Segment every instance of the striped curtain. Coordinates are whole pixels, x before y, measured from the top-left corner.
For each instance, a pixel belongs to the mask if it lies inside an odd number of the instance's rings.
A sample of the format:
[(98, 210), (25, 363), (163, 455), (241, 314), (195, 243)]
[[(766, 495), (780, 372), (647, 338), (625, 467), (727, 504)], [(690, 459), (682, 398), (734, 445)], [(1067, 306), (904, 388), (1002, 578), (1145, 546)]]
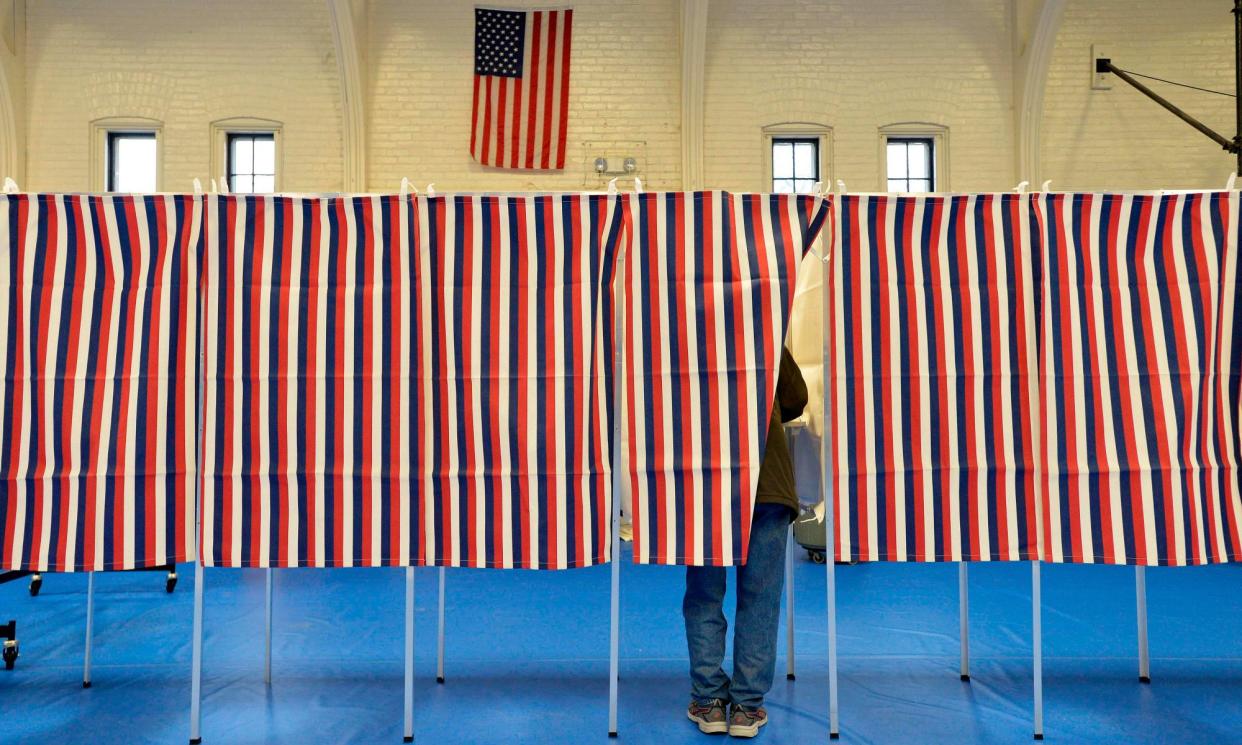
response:
[(206, 199), (207, 255), (204, 282), (204, 436), (202, 452), (202, 557), (206, 566), (258, 567), (406, 565), (416, 549), (408, 479), (417, 435), (411, 417), (410, 353), (413, 348), (410, 293), (416, 282), (411, 247), (413, 208), (411, 198), (395, 196), (320, 198), (209, 195)]
[(1088, 194), (1041, 196), (1045, 265), (1043, 336), (1047, 343), (1040, 374), (1046, 414), (1043, 443), (1047, 473), (1045, 552), (1049, 560), (1119, 564), (1184, 565), (1238, 560), (1242, 541), (1242, 504), (1238, 489), (1239, 391), (1242, 344), (1239, 340), (1238, 192), (1135, 196)]
[(612, 401), (612, 289), (621, 229), (621, 196), (567, 195), (498, 197), (456, 196), (418, 199), (417, 220), (418, 281), (413, 313), (418, 330), (413, 384), (418, 420), (416, 492), (419, 565), (542, 568), (583, 567), (610, 559)]
[(648, 193), (629, 196), (623, 396), (625, 450), (634, 532), (634, 557), (638, 563), (706, 565), (744, 564), (758, 474), (773, 404), (780, 350), (786, 333), (799, 262), (820, 233), (829, 205), (818, 196), (738, 194), (718, 192)]
[(1037, 349), (1039, 266), (1036, 244), (1039, 234), (1029, 195), (1006, 194), (946, 197), (848, 196), (838, 199), (834, 259), (829, 283), (830, 315), (831, 476), (836, 497), (836, 558), (854, 561), (1022, 560), (1039, 557)]
[(193, 559), (196, 383), (201, 199), (188, 196), (104, 196), (25, 194), (0, 197), (0, 404), (0, 569), (66, 571), (137, 569)]

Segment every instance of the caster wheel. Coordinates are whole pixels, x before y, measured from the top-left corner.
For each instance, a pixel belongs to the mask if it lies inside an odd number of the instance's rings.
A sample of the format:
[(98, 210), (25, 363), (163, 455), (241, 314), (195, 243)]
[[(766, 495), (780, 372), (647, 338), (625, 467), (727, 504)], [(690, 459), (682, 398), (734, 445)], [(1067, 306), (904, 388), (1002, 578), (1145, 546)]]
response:
[(808, 550), (808, 555), (813, 563), (821, 565), (825, 563), (826, 559), (825, 555), (822, 551)]
[(31, 577), (29, 588), (29, 592), (32, 597), (38, 596), (42, 585), (42, 578), (40, 574), (36, 574)]
[(12, 670), (19, 655), (19, 647), (16, 640), (8, 640), (4, 642), (3, 653), (3, 659), (6, 670)]
[(166, 593), (173, 593), (177, 584), (178, 578), (176, 572), (169, 572), (166, 581)]

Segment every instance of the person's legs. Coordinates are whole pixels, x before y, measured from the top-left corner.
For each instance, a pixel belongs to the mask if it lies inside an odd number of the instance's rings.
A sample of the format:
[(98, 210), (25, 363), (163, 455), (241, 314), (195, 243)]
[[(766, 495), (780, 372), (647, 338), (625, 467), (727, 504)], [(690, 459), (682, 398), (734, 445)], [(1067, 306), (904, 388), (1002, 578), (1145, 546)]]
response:
[(727, 625), (722, 606), (726, 583), (726, 570), (722, 567), (706, 567), (688, 566), (686, 574), (686, 588), (683, 605), (690, 664), (692, 698), (702, 704), (714, 699), (729, 700), (730, 680), (721, 667), (725, 652)]
[(791, 512), (787, 506), (760, 503), (754, 512), (746, 564), (738, 567), (737, 602), (734, 637), (734, 656), (733, 676), (729, 691), (732, 704), (752, 711), (761, 707), (773, 681), (779, 623), (779, 614), (784, 578), (784, 563)]

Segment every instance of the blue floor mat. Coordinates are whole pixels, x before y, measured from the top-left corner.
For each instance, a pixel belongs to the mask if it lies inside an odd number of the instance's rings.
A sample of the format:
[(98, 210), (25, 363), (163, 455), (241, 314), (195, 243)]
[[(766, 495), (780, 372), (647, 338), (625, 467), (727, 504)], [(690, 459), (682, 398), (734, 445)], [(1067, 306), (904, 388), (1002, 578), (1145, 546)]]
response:
[[(263, 571), (212, 569), (206, 575), (203, 720), (204, 743), (399, 743), (402, 723), (403, 569), (281, 570), (275, 573), (273, 685), (263, 684)], [(1242, 742), (1242, 567), (1147, 569), (1153, 683), (1137, 682), (1133, 570), (1124, 567), (1043, 566), (1045, 733), (1048, 742), (1207, 743)], [(970, 566), (972, 681), (958, 680), (957, 565), (879, 564), (838, 568), (842, 743), (1030, 743), (1032, 694), (1030, 564)], [(560, 572), (448, 570), (446, 684), (435, 683), (436, 569), (416, 570), (416, 743), (607, 743), (607, 735), (609, 567)], [(29, 598), (24, 581), (0, 586), (0, 621), (17, 618), (22, 646), (16, 670), (0, 672), (0, 743), (186, 743), (188, 734), (193, 568), (184, 565), (175, 594), (165, 594), (162, 573), (97, 574), (93, 688), (81, 689), (86, 577), (46, 574), (41, 595)], [(684, 717), (688, 683), (680, 603), (683, 569), (633, 566), (626, 557), (623, 569), (619, 743), (708, 743)], [(825, 571), (800, 556), (796, 562), (796, 681), (786, 681), (783, 637), (776, 682), (768, 700), (770, 722), (760, 739), (770, 743), (827, 742)]]

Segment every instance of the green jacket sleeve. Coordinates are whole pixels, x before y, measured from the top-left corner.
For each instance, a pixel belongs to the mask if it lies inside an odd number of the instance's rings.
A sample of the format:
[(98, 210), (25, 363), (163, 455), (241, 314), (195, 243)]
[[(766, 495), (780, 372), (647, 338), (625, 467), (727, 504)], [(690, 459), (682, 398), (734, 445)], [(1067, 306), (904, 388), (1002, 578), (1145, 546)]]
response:
[(788, 349), (782, 348), (776, 394), (782, 422), (787, 422), (795, 419), (802, 414), (808, 401), (808, 391), (799, 367)]

